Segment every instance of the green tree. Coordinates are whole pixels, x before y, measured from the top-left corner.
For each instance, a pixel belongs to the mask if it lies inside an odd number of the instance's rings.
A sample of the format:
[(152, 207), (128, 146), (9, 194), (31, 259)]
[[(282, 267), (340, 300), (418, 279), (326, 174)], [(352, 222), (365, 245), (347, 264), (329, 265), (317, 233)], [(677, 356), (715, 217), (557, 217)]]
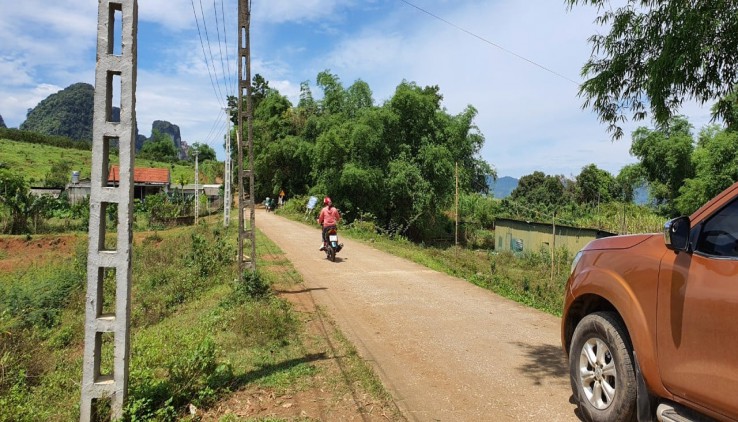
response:
[(72, 165), (70, 162), (63, 160), (59, 160), (52, 163), (51, 167), (45, 176), (44, 186), (49, 187), (65, 187), (70, 180), (71, 176)]
[(531, 174), (520, 177), (517, 187), (511, 192), (510, 199), (513, 201), (542, 206), (546, 208), (555, 208), (568, 202), (565, 192), (564, 185), (559, 177), (548, 175), (540, 171), (535, 171)]
[[(566, 0), (570, 8), (579, 5), (590, 5), (599, 8), (598, 24), (609, 27), (609, 33), (592, 35), (589, 39), (593, 53), (582, 69), (582, 74), (588, 78), (581, 87), (580, 94), (585, 99), (584, 107), (592, 107), (602, 121), (607, 124), (615, 139), (621, 138), (624, 133), (618, 124), (629, 117), (636, 121), (645, 119), (649, 111), (658, 125), (665, 125), (685, 99), (693, 99), (703, 103), (730, 94), (738, 80), (738, 67), (734, 65), (738, 60), (738, 3), (731, 0), (707, 0), (687, 1), (665, 0), (627, 0), (627, 6), (613, 8), (608, 0)], [(717, 116), (727, 116), (726, 109), (718, 107)]]
[(614, 196), (626, 202), (633, 202), (636, 188), (644, 184), (646, 180), (644, 176), (642, 167), (638, 164), (629, 164), (622, 168), (616, 177), (616, 184), (620, 190), (620, 194)]
[(200, 163), (210, 160), (214, 161), (217, 159), (216, 154), (214, 149), (208, 145), (204, 143), (199, 143), (195, 142), (190, 148), (188, 152), (188, 155), (191, 161), (195, 162), (195, 155), (197, 155)]
[(363, 110), (370, 109), (373, 105), (372, 91), (367, 83), (361, 80), (357, 80), (347, 89), (345, 96), (347, 113), (351, 116), (356, 116)]
[(28, 219), (34, 212), (33, 206), (34, 199), (30, 192), (29, 188), (23, 177), (6, 169), (0, 169), (0, 207), (4, 209), (9, 216), (10, 225), (5, 228), (11, 234), (20, 234), (29, 232)]
[(379, 227), (394, 233), (404, 233), (412, 237), (420, 238), (434, 229), (446, 218), (443, 213), (452, 203), (455, 183), (455, 163), (458, 167), (461, 192), (485, 192), (487, 175), (494, 175), (493, 169), (478, 156), (485, 139), (474, 123), (477, 112), (471, 105), (458, 115), (450, 115), (441, 106), (442, 98), (439, 87), (421, 87), (411, 82), (401, 82), (392, 98), (380, 106), (374, 105), (370, 86), (359, 79), (345, 90), (338, 77), (326, 70), (318, 75), (317, 83), (324, 96), (320, 101), (314, 100), (308, 83), (301, 84), (300, 100), (296, 108), (276, 90), (271, 89), (254, 110), (254, 144), (257, 197), (272, 196), (284, 188), (289, 195), (331, 195), (349, 222), (357, 215), (373, 215)]
[(693, 178), (694, 172), (691, 156), (694, 149), (694, 143), (689, 122), (684, 117), (678, 116), (671, 119), (659, 129), (654, 130), (643, 127), (638, 128), (633, 135), (633, 141), (630, 152), (640, 160), (640, 165), (649, 183), (652, 197), (661, 208), (662, 212), (667, 215), (674, 215), (676, 210), (674, 202), (685, 179)]
[(694, 177), (686, 179), (679, 190), (679, 195), (676, 201), (676, 207), (680, 214), (689, 215), (710, 199), (738, 180), (738, 133), (732, 131), (724, 130), (715, 125), (704, 128), (701, 132), (697, 147), (692, 155), (692, 163), (694, 167)]
[(329, 70), (324, 71), (319, 73), (316, 80), (319, 87), (323, 90), (324, 96), (320, 104), (323, 111), (327, 113), (338, 114), (345, 111), (346, 93), (337, 75), (331, 74)]
[(170, 162), (178, 161), (178, 152), (171, 137), (154, 129), (151, 139), (146, 142), (137, 155), (141, 158), (145, 158), (157, 161)]
[(618, 189), (613, 176), (608, 172), (599, 168), (594, 164), (589, 164), (583, 168), (576, 180), (576, 200), (581, 203), (586, 203), (590, 204), (597, 203), (604, 203), (612, 201), (617, 194)]

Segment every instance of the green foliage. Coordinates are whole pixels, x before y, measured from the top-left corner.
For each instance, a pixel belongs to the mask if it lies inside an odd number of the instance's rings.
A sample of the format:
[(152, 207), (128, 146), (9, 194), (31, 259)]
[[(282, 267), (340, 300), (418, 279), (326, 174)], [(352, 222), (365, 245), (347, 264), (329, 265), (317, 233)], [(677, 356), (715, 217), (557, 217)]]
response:
[(316, 81), (323, 94), (321, 101), (314, 100), (308, 83), (302, 83), (300, 101), (296, 108), (275, 89), (267, 89), (254, 112), (255, 172), (261, 176), (256, 180), (255, 189), (257, 198), (272, 197), (284, 189), (290, 198), (310, 194), (332, 196), (348, 224), (363, 213), (371, 213), (380, 229), (422, 239), (438, 229), (444, 209), (452, 202), (455, 189), (455, 168), (458, 163), (461, 192), (480, 192), (486, 190), (486, 176), (494, 173), (491, 167), (477, 156), (485, 140), (473, 122), (477, 112), (471, 105), (458, 115), (449, 115), (441, 106), (442, 98), (439, 87), (420, 87), (413, 83), (403, 82), (398, 86), (392, 98), (381, 106), (374, 105), (370, 86), (359, 79), (345, 90), (338, 76), (326, 70), (318, 74)]
[(208, 145), (204, 143), (200, 143), (196, 142), (189, 148), (188, 155), (191, 161), (195, 162), (195, 155), (197, 155), (200, 163), (203, 163), (207, 161), (216, 161), (216, 154), (214, 149)]
[(46, 175), (44, 182), (44, 186), (49, 187), (65, 187), (67, 183), (69, 183), (71, 179), (72, 163), (65, 160), (58, 160), (60, 161), (53, 162), (49, 171)]
[(180, 345), (184, 349), (166, 359), (164, 365), (167, 374), (165, 378), (157, 377), (151, 369), (134, 370), (131, 377), (132, 381), (129, 390), (130, 397), (126, 406), (124, 421), (145, 421), (149, 420), (174, 421), (178, 419), (178, 410), (189, 403), (202, 407), (212, 404), (221, 390), (225, 389), (234, 376), (232, 365), (218, 362), (215, 342), (210, 336), (192, 345)]
[(56, 415), (66, 414), (48, 406), (40, 406), (34, 395), (35, 390), (46, 389), (51, 395), (69, 387), (69, 382), (53, 375), (52, 371), (62, 369), (66, 365), (64, 361), (58, 361), (55, 368), (53, 363), (55, 349), (64, 349), (78, 340), (72, 332), (82, 330), (80, 325), (73, 331), (62, 325), (66, 311), (74, 298), (79, 298), (83, 291), (86, 267), (86, 250), (83, 245), (77, 248), (74, 258), (45, 267), (34, 266), (19, 272), (0, 273), (0, 407), (5, 410), (0, 413), (0, 421), (27, 420), (49, 420)]
[(603, 202), (610, 202), (618, 196), (618, 187), (615, 182), (615, 178), (611, 174), (604, 170), (598, 168), (593, 163), (584, 167), (576, 180), (576, 195), (575, 200), (580, 203), (587, 203), (589, 204)]
[(71, 139), (92, 141), (92, 131), (94, 88), (88, 83), (76, 83), (57, 93), (51, 95), (42, 101), (33, 109), (28, 112), (27, 119), (19, 126), (21, 130), (30, 131), (48, 135), (64, 136)]
[[(623, 136), (619, 123), (629, 117), (637, 121), (645, 119), (649, 110), (658, 125), (666, 124), (686, 98), (703, 102), (731, 93), (738, 78), (738, 70), (732, 65), (738, 58), (738, 4), (730, 0), (716, 0), (693, 2), (666, 0), (628, 0), (623, 7), (613, 8), (606, 0), (566, 0), (570, 8), (576, 5), (591, 5), (597, 7), (599, 14), (597, 22), (610, 30), (605, 34), (596, 34), (589, 38), (594, 54), (583, 67), (582, 74), (590, 78), (581, 86), (580, 93), (585, 99), (584, 106), (593, 108), (603, 122), (607, 123), (615, 139)], [(730, 121), (730, 110), (719, 106), (715, 111)]]
[(201, 234), (193, 232), (191, 236), (192, 244), (192, 248), (189, 263), (200, 277), (206, 277), (211, 275), (217, 271), (219, 267), (225, 266), (231, 262), (236, 253), (232, 248), (227, 245), (225, 235), (220, 228), (215, 228), (212, 234), (212, 240), (208, 240)]
[(170, 136), (154, 129), (151, 139), (146, 142), (138, 153), (138, 157), (164, 162), (174, 162), (178, 160), (178, 152), (173, 140)]
[(34, 205), (34, 199), (31, 194), (28, 186), (20, 175), (5, 169), (0, 169), (0, 213), (7, 213), (10, 218), (8, 219), (9, 223), (3, 227), (3, 231), (13, 234), (27, 233), (29, 231), (28, 218), (35, 212)]
[(566, 195), (562, 177), (547, 175), (539, 171), (535, 171), (534, 173), (521, 177), (517, 186), (508, 198), (512, 201), (529, 204), (540, 205), (548, 209), (555, 209), (571, 201), (571, 197)]
[[(227, 393), (252, 383), (273, 388), (294, 389), (314, 376), (318, 371), (306, 356), (313, 348), (302, 343), (302, 329), (299, 314), (293, 311), (288, 302), (269, 295), (233, 292), (230, 283), (237, 275), (234, 246), (228, 240), (235, 234), (203, 223), (197, 227), (158, 232), (135, 243), (133, 262), (131, 352), (129, 395), (124, 421), (173, 421), (185, 419), (188, 403), (205, 410)], [(41, 262), (11, 273), (0, 272), (0, 409), (0, 421), (33, 420), (64, 421), (78, 419), (84, 318), (84, 287), (87, 244), (80, 242), (75, 259), (62, 260), (46, 265)], [(258, 282), (268, 287), (268, 280), (275, 279), (292, 283), (296, 273), (285, 271), (286, 260), (279, 264), (275, 261), (262, 264)], [(263, 253), (265, 239), (258, 235), (257, 248)], [(269, 244), (269, 253), (274, 255), (276, 247)]]
[(679, 195), (676, 199), (676, 207), (680, 214), (689, 215), (710, 199), (738, 180), (738, 132), (722, 130), (714, 125), (702, 130), (698, 144), (691, 158), (694, 169), (694, 177), (685, 179), (684, 184), (679, 190)]
[(49, 135), (26, 130), (22, 130), (10, 128), (0, 128), (0, 139), (7, 139), (19, 142), (34, 144), (48, 145), (63, 148), (84, 150), (91, 151), (91, 141), (79, 141), (71, 139), (67, 137), (55, 135)]
[(694, 149), (694, 143), (689, 122), (683, 117), (672, 118), (662, 129), (653, 130), (643, 127), (638, 128), (633, 135), (633, 143), (631, 147), (631, 154), (639, 158), (641, 167), (649, 184), (652, 196), (665, 215), (676, 215), (674, 202), (682, 185), (686, 179), (693, 177), (694, 169), (691, 157)]
[(285, 346), (296, 340), (295, 333), (299, 332), (300, 322), (297, 314), (292, 309), (286, 301), (271, 296), (258, 302), (247, 300), (239, 307), (237, 315), (230, 328), (238, 333), (241, 344), (247, 347), (262, 347), (266, 348), (278, 346)]
[(243, 282), (236, 280), (234, 286), (233, 293), (230, 300), (233, 303), (242, 304), (249, 300), (258, 300), (266, 298), (270, 296), (270, 285), (261, 273), (257, 271), (245, 270), (243, 276)]
[(168, 197), (166, 193), (160, 192), (158, 194), (147, 196), (146, 201), (146, 209), (149, 211), (152, 222), (164, 222), (173, 219), (182, 214), (182, 206)]
[(496, 217), (502, 213), (502, 204), (500, 200), (484, 195), (478, 193), (462, 194), (459, 199), (459, 213), (463, 222), (468, 225), (471, 224), (473, 227), (483, 229), (490, 229), (494, 227), (494, 221)]
[(629, 164), (622, 168), (616, 177), (615, 181), (616, 185), (620, 190), (620, 194), (615, 193), (614, 196), (625, 202), (633, 202), (636, 188), (643, 185), (646, 181), (643, 169), (639, 164)]

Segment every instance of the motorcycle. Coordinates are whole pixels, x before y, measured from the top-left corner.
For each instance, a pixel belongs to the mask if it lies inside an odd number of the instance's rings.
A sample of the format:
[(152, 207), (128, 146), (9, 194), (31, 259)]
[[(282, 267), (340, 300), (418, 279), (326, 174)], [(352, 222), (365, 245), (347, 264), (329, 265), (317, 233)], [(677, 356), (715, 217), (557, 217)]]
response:
[(336, 254), (343, 248), (343, 244), (338, 243), (337, 229), (335, 227), (331, 227), (327, 233), (327, 240), (329, 241), (325, 242), (324, 251), (326, 252), (327, 258), (333, 262), (335, 262)]

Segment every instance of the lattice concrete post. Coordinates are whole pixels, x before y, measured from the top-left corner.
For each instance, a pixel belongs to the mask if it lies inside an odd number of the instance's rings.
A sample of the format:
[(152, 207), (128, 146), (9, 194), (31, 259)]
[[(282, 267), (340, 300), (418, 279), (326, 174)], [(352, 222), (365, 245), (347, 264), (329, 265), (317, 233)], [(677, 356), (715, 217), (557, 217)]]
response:
[[(239, 53), (239, 62), (238, 131), (238, 140), (239, 192), (239, 280), (243, 282), (244, 269), (248, 268), (256, 272), (256, 249), (255, 232), (256, 228), (255, 217), (254, 176), (253, 125), (250, 47), (250, 6), (251, 0), (239, 0), (239, 13), (238, 17), (239, 33), (238, 49)], [(245, 149), (242, 135), (245, 120), (247, 127), (247, 144)], [(245, 227), (245, 216), (247, 208), (249, 212), (249, 227)], [(249, 161), (244, 163), (244, 148), (249, 155), (245, 158)], [(245, 255), (244, 248), (247, 248), (250, 255)], [(246, 163), (248, 169), (243, 168)]]
[[(97, 60), (94, 100), (94, 108), (87, 278), (85, 337), (80, 421), (94, 420), (100, 407), (108, 406), (113, 419), (121, 418), (127, 393), (129, 356), (130, 301), (132, 241), (133, 197), (133, 175), (135, 147), (135, 105), (137, 54), (137, 0), (99, 0)], [(113, 141), (118, 143), (119, 153), (120, 185), (107, 188), (110, 148)], [(114, 245), (112, 236), (106, 243), (106, 217), (117, 204), (117, 227)], [(120, 121), (113, 121), (113, 100), (119, 81)], [(116, 28), (122, 28), (122, 34), (115, 34)], [(122, 24), (115, 25), (118, 18)]]

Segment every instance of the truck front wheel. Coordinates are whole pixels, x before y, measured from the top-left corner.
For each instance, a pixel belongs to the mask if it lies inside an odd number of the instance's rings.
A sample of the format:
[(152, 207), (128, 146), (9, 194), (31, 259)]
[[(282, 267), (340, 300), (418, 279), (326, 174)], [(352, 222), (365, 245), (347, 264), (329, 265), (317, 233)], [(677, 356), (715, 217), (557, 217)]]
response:
[(573, 335), (569, 357), (570, 378), (574, 395), (584, 419), (594, 422), (630, 421), (635, 419), (636, 403), (636, 384), (632, 353), (629, 338), (623, 324), (616, 314), (611, 312), (598, 312), (585, 316), (577, 326)]

